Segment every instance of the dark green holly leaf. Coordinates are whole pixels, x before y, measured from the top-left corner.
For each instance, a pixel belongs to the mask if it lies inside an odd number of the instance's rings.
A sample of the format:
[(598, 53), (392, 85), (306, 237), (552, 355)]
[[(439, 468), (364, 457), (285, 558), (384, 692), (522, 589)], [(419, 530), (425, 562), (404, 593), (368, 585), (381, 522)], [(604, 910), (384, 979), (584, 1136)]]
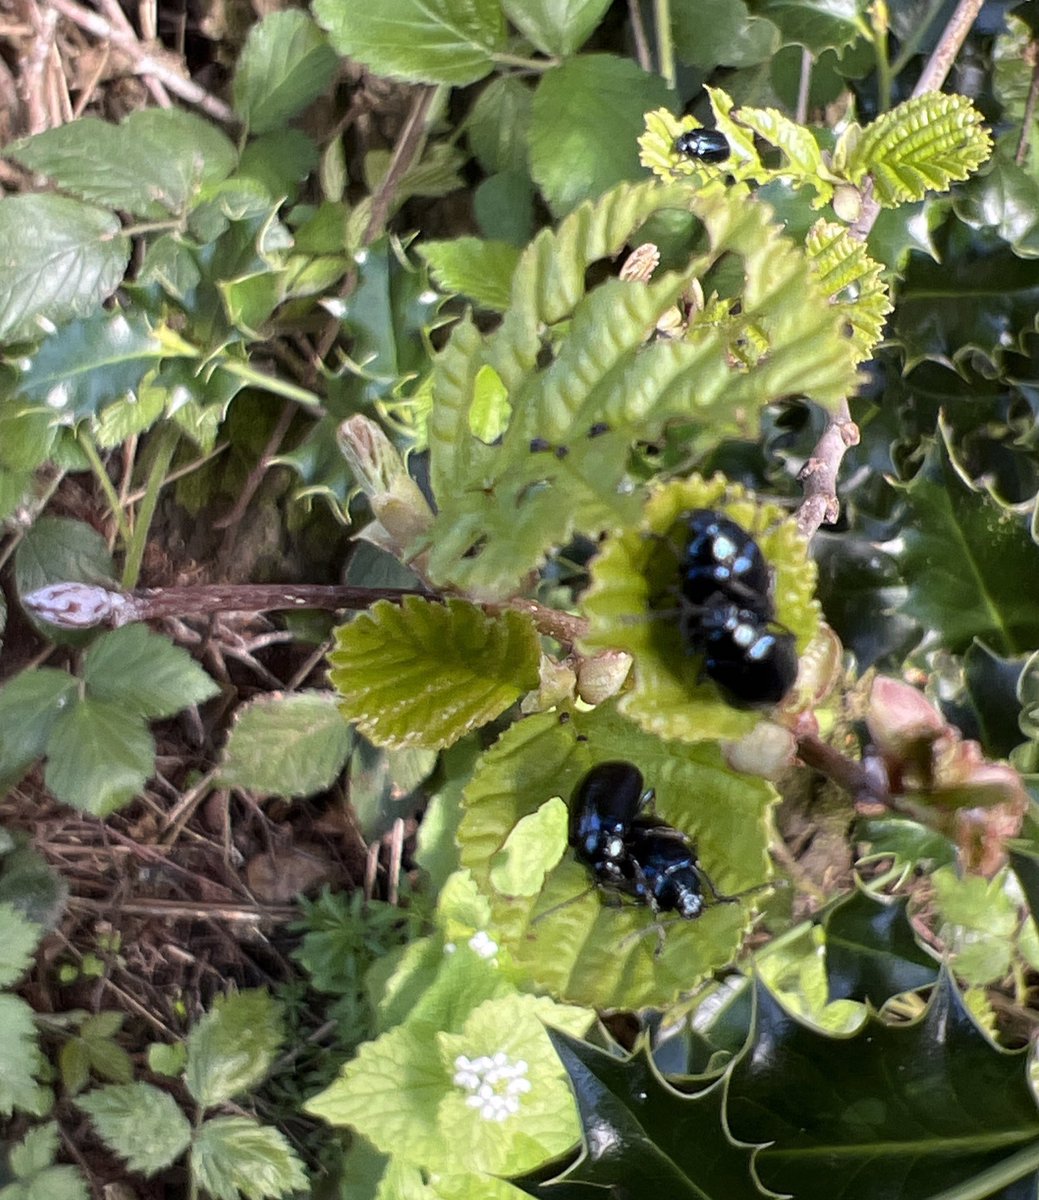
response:
[(905, 900), (882, 902), (857, 889), (829, 911), (825, 924), (826, 936), (825, 950), (829, 1001), (849, 999), (868, 1002), (878, 1008), (893, 995), (932, 984), (938, 972), (938, 963), (921, 949), (914, 936), (907, 916)]
[(571, 1200), (621, 1194), (628, 1200), (726, 1200), (762, 1200), (753, 1173), (754, 1147), (737, 1143), (728, 1135), (723, 1114), (723, 1086), (719, 1083), (693, 1096), (677, 1093), (660, 1078), (643, 1052), (622, 1060), (566, 1034), (550, 1029), (548, 1034), (569, 1075), (584, 1130), (584, 1156), (554, 1179), (512, 1180), (528, 1194), (547, 1200)]
[(318, 21), (328, 30), (333, 47), (340, 55), (362, 62), (376, 74), (416, 82), (466, 85), (486, 76), (493, 68), (495, 54), (503, 48), (505, 31), (500, 0), (379, 0), (377, 4), (359, 5), (348, 0), (315, 0), (313, 8)]
[(970, 1194), (1007, 1198), (1015, 1192), (981, 1190), (979, 1177), (1021, 1152), (1018, 1171), (999, 1180), (999, 1190), (1026, 1176), (1035, 1188), (1039, 1122), (1024, 1053), (1011, 1053), (995, 1047), (976, 1026), (950, 977), (943, 972), (924, 1017), (910, 1025), (889, 1025), (871, 1015), (853, 1036), (833, 1039), (791, 1017), (762, 985), (758, 987), (756, 1026), (746, 1053), (736, 1062), (729, 1084), (727, 1112), (731, 1134), (742, 1141), (771, 1143), (754, 1161), (763, 1186), (801, 1197), (826, 1197), (830, 1200), (861, 1200), (865, 1190), (871, 1200), (925, 1200), (972, 1181), (977, 1185)]
[(251, 28), (237, 63), (233, 89), (236, 109), (253, 134), (277, 130), (319, 96), (331, 80), (337, 64), (337, 58), (322, 31), (302, 10), (291, 9), (283, 11), (272, 11)]
[(881, 210), (867, 241), (867, 248), (872, 257), (885, 264), (889, 272), (903, 272), (913, 250), (936, 260), (939, 256), (931, 237), (949, 203), (941, 199), (927, 199), (917, 203), (902, 205), (897, 208)]
[(1021, 704), (1017, 696), (1017, 685), (1025, 661), (1021, 658), (1006, 658), (993, 653), (981, 640), (975, 639), (964, 656), (963, 664), (966, 693), (976, 720), (978, 737), (986, 753), (991, 757), (1004, 758), (1022, 741), (1023, 736), (1019, 723)]
[(566, 215), (582, 201), (597, 197), (619, 182), (643, 178), (644, 172), (639, 164), (637, 139), (643, 131), (646, 110), (674, 104), (674, 97), (659, 76), (648, 74), (630, 60), (600, 54), (579, 56), (543, 76), (534, 95), (530, 145), (531, 174), (555, 215)]
[(771, 58), (780, 46), (780, 33), (774, 22), (750, 15), (744, 0), (675, 0), (671, 9), (675, 49), (684, 61), (707, 70), (722, 65), (733, 67), (747, 67)]
[(1009, 855), (1011, 866), (1024, 892), (1033, 919), (1039, 920), (1039, 849), (1024, 840), (1010, 843)]
[(960, 220), (973, 228), (990, 230), (1012, 246), (1019, 258), (1034, 258), (1039, 256), (1039, 180), (1016, 163), (996, 158), (985, 173), (973, 177), (955, 198), (953, 208)]
[(0, 201), (0, 260), (4, 267), (0, 283), (0, 341), (11, 342), (36, 338), (50, 325), (93, 313), (121, 282), (129, 257), (130, 241), (120, 233), (121, 225), (115, 214), (62, 196), (50, 194), (7, 197)]
[(1036, 604), (1033, 580), (1039, 577), (1039, 550), (1021, 520), (963, 481), (949, 455), (946, 432), (944, 428), (928, 450), (923, 466), (905, 490), (910, 514), (903, 527), (899, 564), (909, 591), (902, 610), (939, 636), (942, 645), (955, 652), (965, 650), (977, 636), (1000, 654), (1014, 655), (1039, 646), (1039, 608)]
[(30, 360), (18, 383), (19, 394), (27, 400), (46, 405), (55, 415), (69, 423), (98, 414), (106, 404), (120, 399), (137, 388), (146, 373), (155, 368), (165, 351), (143, 312), (139, 310), (100, 311), (91, 316), (64, 326), (45, 340)]

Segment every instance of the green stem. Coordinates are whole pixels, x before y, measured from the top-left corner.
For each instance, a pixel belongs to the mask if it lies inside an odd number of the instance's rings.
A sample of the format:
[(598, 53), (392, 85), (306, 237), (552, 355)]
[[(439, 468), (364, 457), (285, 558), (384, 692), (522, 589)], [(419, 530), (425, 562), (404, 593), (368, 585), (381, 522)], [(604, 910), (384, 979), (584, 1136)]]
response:
[(107, 500), (121, 540), (125, 547), (129, 545), (132, 534), (118, 495), (98, 452), (93, 439), (84, 427), (76, 435), (81, 448), (88, 459), (95, 476)]
[(877, 67), (878, 112), (882, 113), (887, 111), (891, 106), (894, 75), (892, 71), (889, 57), (888, 34), (886, 23), (882, 25), (874, 20), (873, 27), (873, 38)]
[(674, 46), (672, 36), (670, 6), (670, 0), (654, 0), (654, 13), (656, 30), (659, 74), (663, 77), (669, 88), (675, 88), (675, 67)]
[(504, 66), (512, 66), (541, 73), (545, 72), (558, 66), (560, 62), (558, 58), (540, 59), (532, 59), (506, 53), (496, 53), (491, 56), (494, 62)]
[(174, 422), (168, 422), (161, 426), (156, 436), (154, 458), (147, 476), (143, 501), (138, 510), (136, 523), (127, 550), (122, 576), (122, 586), (127, 592), (137, 586), (147, 538), (157, 505), (160, 492), (165, 483), (172, 458), (181, 434)]
[(258, 388), (305, 405), (311, 408), (320, 407), (321, 401), (314, 393), (256, 369), (248, 363), (229, 358), (221, 358), (218, 367)]

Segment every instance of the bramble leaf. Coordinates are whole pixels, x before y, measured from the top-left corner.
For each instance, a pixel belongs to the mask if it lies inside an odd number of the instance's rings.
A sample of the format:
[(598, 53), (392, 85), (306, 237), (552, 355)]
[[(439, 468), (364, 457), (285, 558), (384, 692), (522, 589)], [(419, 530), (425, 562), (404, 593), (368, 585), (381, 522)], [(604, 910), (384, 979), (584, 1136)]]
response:
[(18, 1181), (0, 1188), (0, 1200), (89, 1200), (89, 1190), (85, 1180), (77, 1168), (67, 1165), (53, 1165), (58, 1146), (58, 1128), (55, 1121), (29, 1129), (21, 1143), (10, 1148), (9, 1158), (11, 1170)]
[(171, 1094), (144, 1082), (106, 1085), (78, 1098), (76, 1102), (90, 1117), (101, 1139), (133, 1169), (147, 1176), (153, 1175), (176, 1160), (187, 1148), (191, 1140), (191, 1126)]
[(350, 729), (337, 707), (333, 696), (326, 692), (306, 692), (286, 695), (280, 693), (264, 695), (241, 707), (236, 714), (221, 763), (220, 778), (223, 784), (247, 789), (270, 795), (293, 797), (312, 795), (331, 786), (345, 764), (352, 742)]
[(196, 1184), (215, 1200), (274, 1200), (305, 1189), (307, 1180), (303, 1165), (282, 1133), (274, 1128), (243, 1117), (219, 1117), (203, 1122), (192, 1144), (191, 1169)]
[(721, 509), (755, 537), (774, 573), (773, 591), (778, 622), (797, 636), (797, 650), (803, 653), (819, 627), (819, 610), (814, 595), (815, 567), (795, 526), (777, 506), (757, 504), (743, 489), (716, 476), (707, 481), (695, 476), (665, 485), (652, 494), (645, 508), (643, 525), (606, 539), (591, 566), (592, 582), (581, 600), (590, 625), (581, 645), (588, 650), (617, 649), (634, 655), (633, 687), (620, 698), (620, 712), (658, 736), (692, 741), (743, 736), (761, 720), (760, 714), (733, 708), (708, 679), (702, 677), (700, 658), (683, 643), (677, 613), (677, 550), (671, 540), (682, 513), (699, 508)]
[(341, 710), (375, 744), (403, 747), (443, 748), (501, 713), (524, 692), (537, 686), (539, 653), (536, 631), (527, 617), (507, 611), (492, 619), (476, 606), (454, 598), (443, 604), (407, 596), (399, 607), (385, 600), (337, 630), (330, 679), (342, 697)]
[(94, 313), (122, 281), (130, 253), (130, 240), (120, 234), (121, 225), (115, 214), (56, 194), (9, 196), (0, 201), (0, 261), (5, 265), (0, 284), (0, 343), (37, 338), (47, 327), (46, 322), (57, 323)]
[(504, 11), (513, 24), (541, 51), (549, 56), (566, 57), (572, 55), (587, 39), (596, 27), (609, 7), (609, 0), (566, 0), (561, 4), (556, 0), (503, 0)]
[(378, 4), (358, 5), (347, 0), (315, 0), (313, 8), (318, 21), (327, 29), (333, 46), (340, 55), (364, 63), (375, 74), (416, 82), (468, 85), (491, 72), (496, 52), (503, 48), (505, 31), (500, 0), (379, 0)]
[(0, 785), (12, 785), (34, 761), (44, 755), (49, 737), (59, 714), (72, 699), (78, 686), (76, 680), (64, 671), (42, 667), (16, 675), (0, 689)]
[(939, 964), (918, 945), (906, 913), (906, 900), (880, 902), (857, 888), (829, 911), (826, 921), (825, 953), (829, 1000), (849, 999), (867, 1002), (878, 1008), (893, 995), (928, 985), (935, 981)]
[(141, 790), (154, 768), (155, 745), (144, 719), (121, 704), (82, 696), (58, 716), (48, 741), (45, 783), (59, 801), (98, 816), (105, 816), (122, 806)]
[(81, 675), (89, 695), (97, 699), (122, 704), (130, 710), (150, 719), (168, 718), (183, 709), (210, 699), (220, 691), (219, 686), (191, 657), (185, 650), (140, 624), (132, 624), (102, 635), (93, 642), (84, 656)]
[(45, 1069), (45, 1061), (39, 1049), (33, 1011), (20, 997), (7, 993), (0, 993), (0, 1115), (9, 1117), (16, 1108), (38, 1116), (46, 1112), (52, 1101), (51, 1093), (36, 1081)]
[(827, 49), (841, 50), (867, 31), (863, 16), (861, 0), (765, 0), (764, 4), (755, 6), (756, 15), (766, 18), (779, 27), (783, 43), (795, 42), (803, 46), (816, 58)]
[[(731, 431), (744, 436), (763, 405), (795, 392), (831, 405), (853, 386), (852, 345), (839, 329), (842, 321), (818, 288), (804, 253), (779, 235), (768, 214), (737, 187), (694, 192), (679, 183), (664, 187), (652, 182), (617, 188), (596, 204), (581, 206), (554, 231), (541, 232), (522, 255), (513, 279), (512, 301), (500, 327), (485, 338), (463, 320), (435, 364), (433, 409), (429, 424), (432, 480), (440, 511), (434, 525), (429, 569), (433, 578), (486, 598), (510, 594), (552, 545), (564, 544), (575, 528), (590, 533), (635, 523), (640, 499), (625, 482), (631, 444), (656, 440), (671, 420), (688, 422), (690, 451)], [(711, 247), (681, 269), (644, 284), (611, 279), (586, 293), (586, 271), (598, 260), (615, 256), (650, 216), (667, 210), (690, 211), (702, 222)], [(652, 338), (654, 328), (694, 279), (708, 278), (723, 260), (740, 262), (745, 291), (718, 317), (694, 319), (683, 338)], [(499, 444), (486, 445), (471, 434), (470, 417), (481, 369), (491, 365), (506, 391), (514, 415)], [(545, 327), (559, 331), (546, 345)]]
[(508, 894), (496, 888), (500, 850), (518, 823), (557, 796), (568, 802), (577, 783), (594, 762), (623, 759), (635, 762), (656, 792), (656, 812), (694, 839), (704, 869), (721, 891), (729, 894), (761, 884), (767, 877), (768, 811), (776, 795), (770, 784), (728, 770), (716, 744), (691, 745), (662, 741), (620, 718), (607, 704), (588, 714), (573, 713), (564, 725), (553, 712), (539, 715), (512, 726), (483, 758), (464, 794), (465, 811), (458, 832), (462, 864), (469, 868), (491, 907), (489, 930), (529, 985), (574, 1002), (602, 1008), (664, 1007), (703, 975), (729, 962), (736, 952), (748, 919), (747, 902), (713, 905), (698, 921), (668, 920), (659, 949), (653, 913), (645, 906), (627, 902), (611, 906), (584, 869), (560, 843), (562, 837), (552, 821), (541, 826), (542, 844), (529, 844), (527, 854), (549, 868), (543, 888), (531, 895)]
[(992, 140), (982, 124), (983, 116), (966, 97), (947, 93), (931, 92), (908, 100), (884, 113), (863, 130), (851, 126), (842, 136), (834, 150), (835, 162), (847, 155), (846, 170), (849, 180), (861, 186), (868, 174), (873, 179), (873, 195), (882, 207), (896, 207), (903, 203), (922, 200), (928, 192), (946, 192), (953, 181), (966, 179), (991, 154)]
[(4, 902), (0, 904), (0, 988), (10, 988), (19, 978), (28, 966), (44, 931), (42, 927), (25, 916), (10, 903)]
[(256, 1085), (266, 1076), (283, 1036), (280, 1008), (262, 988), (217, 997), (210, 1012), (194, 1025), (187, 1040), (186, 1085), (193, 1096), (205, 1109), (220, 1104)]
[(251, 28), (237, 63), (233, 87), (234, 100), (236, 109), (253, 134), (277, 130), (320, 95), (331, 80), (338, 60), (321, 30), (304, 12), (297, 10), (275, 11), (269, 13)]
[(479, 306), (496, 311), (503, 311), (508, 307), (512, 279), (520, 252), (509, 243), (484, 240), (473, 237), (461, 237), (448, 241), (425, 241), (417, 249), (429, 265), (432, 278), (443, 291), (465, 295)]

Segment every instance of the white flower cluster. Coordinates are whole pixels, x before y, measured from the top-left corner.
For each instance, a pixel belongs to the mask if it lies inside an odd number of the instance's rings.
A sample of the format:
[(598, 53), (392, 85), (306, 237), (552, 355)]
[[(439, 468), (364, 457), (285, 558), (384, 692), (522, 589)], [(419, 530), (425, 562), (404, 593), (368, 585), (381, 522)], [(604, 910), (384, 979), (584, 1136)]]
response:
[(522, 1059), (512, 1062), (504, 1052), (498, 1052), (493, 1057), (483, 1056), (471, 1060), (465, 1055), (459, 1055), (455, 1061), (454, 1084), (473, 1094), (467, 1096), (466, 1105), (479, 1109), (481, 1117), (487, 1120), (503, 1121), (519, 1111), (520, 1097), (531, 1089), (531, 1082), (527, 1079), (528, 1063)]

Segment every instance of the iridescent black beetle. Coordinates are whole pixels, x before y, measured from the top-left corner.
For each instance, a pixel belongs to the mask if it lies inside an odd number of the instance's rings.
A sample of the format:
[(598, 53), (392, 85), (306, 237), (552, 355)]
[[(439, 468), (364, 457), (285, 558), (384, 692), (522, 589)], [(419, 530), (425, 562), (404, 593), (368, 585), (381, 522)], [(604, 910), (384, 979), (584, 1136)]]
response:
[(675, 151), (691, 159), (696, 159), (709, 163), (719, 163), (724, 161), (730, 156), (731, 148), (725, 135), (718, 131), (700, 128), (683, 131), (675, 140)]

